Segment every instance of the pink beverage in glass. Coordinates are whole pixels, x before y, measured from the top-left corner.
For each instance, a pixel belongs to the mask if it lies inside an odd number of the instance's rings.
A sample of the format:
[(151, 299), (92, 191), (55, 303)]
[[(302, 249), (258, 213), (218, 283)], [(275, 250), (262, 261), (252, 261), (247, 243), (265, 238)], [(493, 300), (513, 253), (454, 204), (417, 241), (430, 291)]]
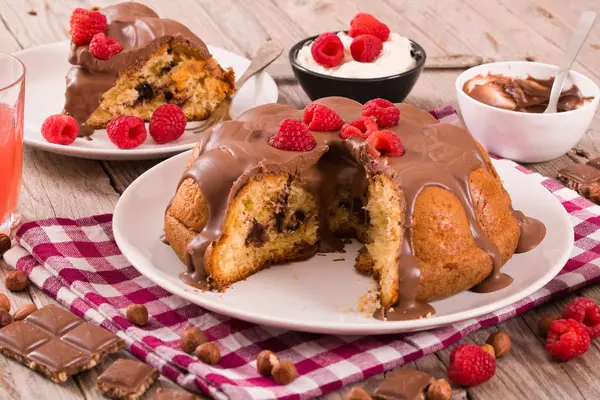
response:
[(17, 211), (18, 200), (21, 183), (22, 163), (23, 119), (25, 76), (25, 67), (19, 60), (12, 56), (0, 53), (0, 232), (7, 232), (19, 222), (20, 217)]

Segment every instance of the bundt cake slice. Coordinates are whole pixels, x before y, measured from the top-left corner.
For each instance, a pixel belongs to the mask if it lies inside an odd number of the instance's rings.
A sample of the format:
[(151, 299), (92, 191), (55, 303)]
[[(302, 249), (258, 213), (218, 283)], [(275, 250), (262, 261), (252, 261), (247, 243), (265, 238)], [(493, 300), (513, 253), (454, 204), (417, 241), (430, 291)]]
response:
[(105, 60), (96, 58), (88, 45), (77, 45), (72, 42), (68, 61), (74, 66), (67, 73), (64, 112), (74, 117), (82, 127), (80, 134), (88, 134), (95, 129), (105, 127), (110, 120), (120, 115), (133, 115), (149, 121), (154, 110), (160, 105), (170, 103), (181, 107), (189, 121), (207, 119), (226, 97), (235, 92), (234, 74), (231, 68), (224, 70), (210, 54), (204, 42), (183, 25), (173, 20), (159, 18), (153, 10), (139, 3), (125, 2), (102, 8), (99, 12), (106, 16), (107, 22), (106, 36), (114, 38), (121, 44), (122, 51)]
[(178, 104), (181, 108), (189, 121), (207, 119), (221, 102), (234, 91), (234, 77), (232, 69), (225, 71), (205, 48), (198, 47), (188, 40), (178, 36), (164, 37), (151, 46), (157, 49), (144, 59), (140, 58), (119, 75), (112, 88), (103, 94), (99, 105), (86, 122), (87, 127), (102, 128), (117, 115), (135, 115), (149, 122), (154, 110), (162, 104)]

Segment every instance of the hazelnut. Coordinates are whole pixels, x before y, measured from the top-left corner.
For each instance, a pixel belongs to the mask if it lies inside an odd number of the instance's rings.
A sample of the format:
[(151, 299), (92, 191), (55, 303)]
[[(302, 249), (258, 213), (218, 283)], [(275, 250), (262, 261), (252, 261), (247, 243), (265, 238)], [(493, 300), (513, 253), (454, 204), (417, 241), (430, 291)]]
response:
[(5, 294), (1, 293), (0, 294), (0, 309), (4, 309), (6, 311), (10, 311), (11, 305), (11, 303), (9, 299)]
[(486, 343), (492, 346), (495, 352), (496, 358), (501, 358), (508, 354), (511, 348), (511, 340), (508, 334), (504, 331), (498, 331), (489, 336)]
[(546, 336), (550, 330), (550, 326), (553, 321), (560, 319), (560, 316), (559, 316), (555, 314), (549, 314), (544, 316), (543, 316), (538, 325), (539, 334), (543, 336)]
[(492, 356), (492, 357), (496, 358), (495, 351), (494, 347), (491, 345), (489, 344), (485, 344), (481, 346), (481, 348)]
[(297, 375), (297, 370), (294, 364), (289, 361), (285, 360), (275, 365), (272, 370), (272, 375), (274, 379), (278, 384), (282, 385), (286, 385), (292, 382), (296, 379)]
[(256, 367), (259, 374), (265, 377), (271, 376), (273, 367), (280, 362), (279, 358), (270, 350), (265, 350), (258, 354)]
[(195, 349), (194, 353), (198, 359), (207, 364), (212, 365), (217, 364), (221, 357), (219, 349), (216, 344), (210, 342), (206, 342), (201, 344)]
[(4, 327), (8, 325), (13, 321), (12, 317), (8, 311), (1, 309), (0, 310), (0, 327)]
[(16, 271), (11, 271), (6, 274), (5, 281), (5, 287), (10, 291), (23, 291), (27, 288), (28, 284), (28, 280), (27, 276), (24, 272), (19, 270), (14, 270)]
[(137, 304), (133, 304), (128, 306), (126, 310), (126, 316), (129, 321), (137, 326), (141, 326), (145, 325), (148, 321), (148, 313), (147, 309), (145, 305)]
[(444, 379), (438, 379), (431, 384), (428, 388), (426, 394), (427, 400), (452, 400), (452, 389), (449, 383)]
[(33, 304), (29, 303), (22, 306), (15, 311), (13, 315), (13, 319), (16, 321), (22, 320), (37, 310), (37, 307)]
[(0, 257), (4, 255), (11, 247), (11, 240), (9, 236), (5, 234), (0, 233)]
[(201, 344), (207, 342), (207, 339), (205, 335), (200, 329), (192, 327), (184, 329), (181, 334), (180, 345), (182, 350), (187, 353), (191, 353)]
[(372, 400), (372, 398), (363, 388), (356, 386), (358, 387), (353, 387), (348, 394), (346, 398), (346, 400)]

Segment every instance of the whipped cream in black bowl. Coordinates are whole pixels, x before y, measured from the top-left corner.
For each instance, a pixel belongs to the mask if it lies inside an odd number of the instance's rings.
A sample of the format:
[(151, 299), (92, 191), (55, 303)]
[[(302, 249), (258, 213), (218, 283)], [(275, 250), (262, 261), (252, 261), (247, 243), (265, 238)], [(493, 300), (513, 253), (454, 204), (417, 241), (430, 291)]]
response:
[(289, 52), (289, 60), (293, 71), (301, 86), (311, 100), (332, 96), (343, 96), (364, 103), (374, 98), (383, 98), (393, 102), (402, 102), (412, 90), (422, 71), (426, 60), (426, 53), (422, 46), (412, 40), (403, 37), (393, 32), (385, 43), (379, 58), (372, 63), (361, 63), (351, 60), (348, 47), (351, 40), (344, 31), (337, 34), (344, 44), (345, 54), (343, 65), (330, 68), (322, 67), (312, 60), (310, 54), (310, 47), (318, 35), (301, 40), (292, 47)]

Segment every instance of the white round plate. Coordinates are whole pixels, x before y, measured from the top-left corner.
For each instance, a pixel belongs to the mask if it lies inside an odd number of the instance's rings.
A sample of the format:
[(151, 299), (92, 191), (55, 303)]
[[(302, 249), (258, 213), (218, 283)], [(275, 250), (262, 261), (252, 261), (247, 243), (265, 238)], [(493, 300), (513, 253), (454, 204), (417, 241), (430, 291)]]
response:
[(173, 194), (189, 156), (188, 152), (165, 161), (146, 172), (128, 187), (119, 200), (114, 214), (113, 228), (116, 241), (122, 252), (141, 273), (166, 290), (204, 308), (232, 317), (260, 324), (287, 329), (319, 333), (353, 335), (358, 334), (385, 334), (426, 330), (486, 314), (516, 302), (542, 287), (559, 272), (567, 260), (573, 245), (573, 231), (564, 208), (550, 193), (528, 176), (517, 171), (505, 161), (493, 161), (513, 201), (515, 208), (543, 221), (547, 228), (547, 235), (541, 244), (529, 253), (515, 255), (502, 269), (514, 278), (514, 282), (505, 289), (486, 294), (463, 292), (450, 298), (432, 303), (438, 313), (434, 317), (400, 322), (380, 321), (356, 311), (360, 296), (373, 286), (373, 278), (356, 273), (353, 263), (360, 244), (347, 245), (345, 254), (337, 253), (314, 257), (306, 261), (273, 266), (235, 284), (223, 293), (202, 292), (185, 285), (177, 277), (186, 268), (168, 246), (161, 243), (164, 210)]
[[(90, 141), (80, 137), (72, 144), (68, 146), (59, 145), (47, 142), (41, 135), (41, 127), (45, 119), (50, 115), (60, 113), (64, 106), (65, 76), (70, 66), (67, 60), (69, 51), (69, 41), (62, 41), (24, 50), (14, 54), (26, 65), (25, 119), (24, 124), (24, 143), (51, 152), (82, 158), (112, 160), (134, 160), (166, 157), (192, 148), (198, 137), (189, 131), (176, 140), (165, 144), (156, 144), (149, 135), (145, 143), (135, 149), (129, 150), (118, 149), (108, 138), (105, 130), (97, 130)], [(277, 85), (268, 73), (264, 72), (250, 79), (236, 95), (232, 104), (231, 114), (233, 119), (248, 109), (264, 104), (277, 102), (278, 96)], [(232, 67), (237, 77), (241, 76), (250, 64), (250, 60), (231, 52), (212, 46), (208, 46), (210, 52), (224, 68)], [(187, 125), (192, 128), (193, 122)]]

